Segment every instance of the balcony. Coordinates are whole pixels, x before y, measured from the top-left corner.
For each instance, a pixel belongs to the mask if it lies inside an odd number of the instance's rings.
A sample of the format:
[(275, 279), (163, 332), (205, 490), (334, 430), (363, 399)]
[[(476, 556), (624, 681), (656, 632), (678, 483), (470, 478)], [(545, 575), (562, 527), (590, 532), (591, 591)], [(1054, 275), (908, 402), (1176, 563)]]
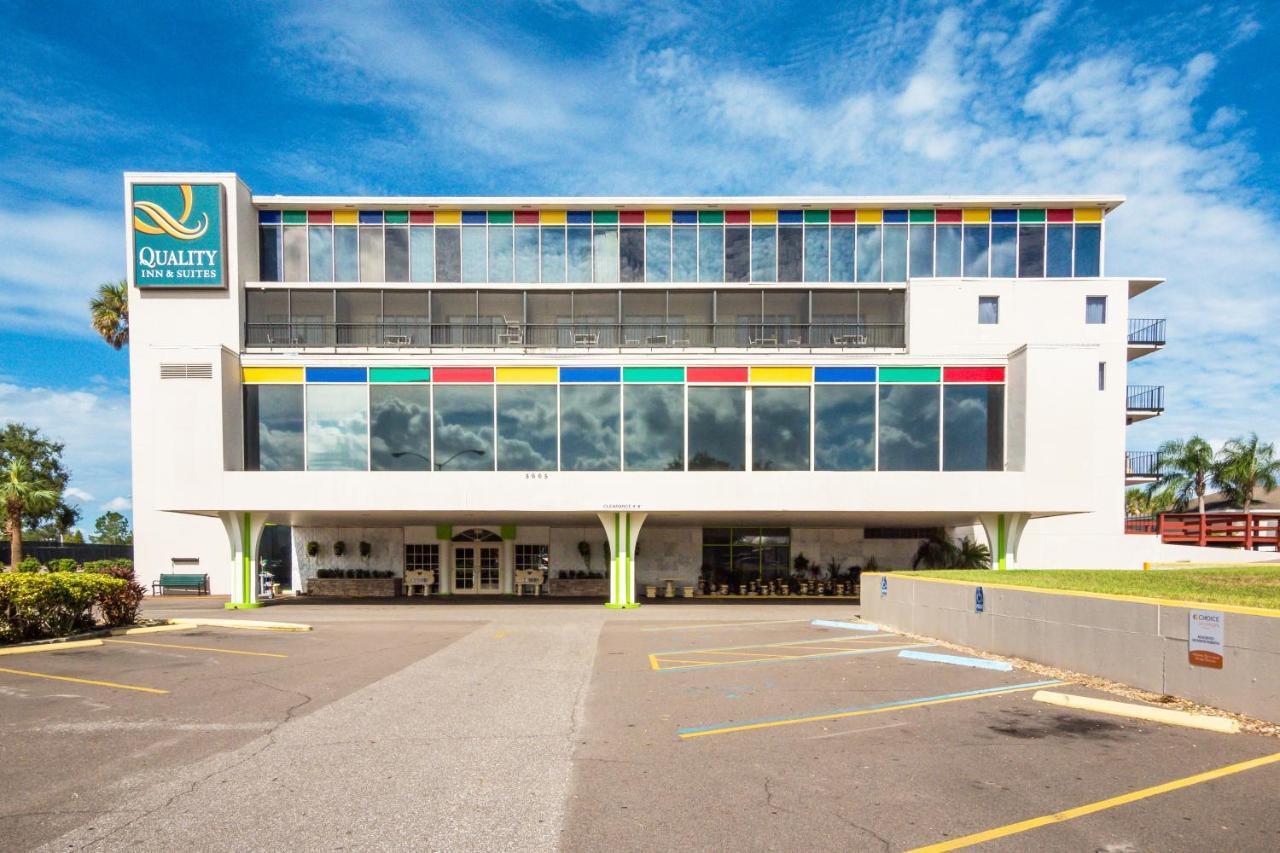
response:
[(1125, 451), (1125, 486), (1148, 484), (1158, 482), (1160, 478), (1159, 470), (1160, 456), (1159, 451)]
[(512, 323), (294, 323), (245, 323), (245, 346), (251, 348), (288, 349), (315, 348), (342, 349), (453, 350), (464, 348), (507, 350), (548, 349), (620, 350), (625, 349), (901, 349), (905, 347), (905, 323), (767, 324), (652, 324), (576, 323), (547, 325)]
[(1162, 413), (1164, 409), (1164, 386), (1129, 385), (1127, 389), (1127, 406), (1126, 411), (1127, 425), (1154, 417)]
[(1166, 343), (1166, 319), (1130, 318), (1128, 322), (1128, 343), (1127, 360), (1131, 361), (1144, 355), (1162, 349)]

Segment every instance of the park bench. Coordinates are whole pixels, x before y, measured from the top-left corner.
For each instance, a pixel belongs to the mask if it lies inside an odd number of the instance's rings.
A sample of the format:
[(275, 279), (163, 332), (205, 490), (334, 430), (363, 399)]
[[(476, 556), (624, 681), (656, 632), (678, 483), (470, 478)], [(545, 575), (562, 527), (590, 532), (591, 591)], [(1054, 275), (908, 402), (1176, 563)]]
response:
[(173, 590), (182, 590), (193, 591), (199, 594), (209, 594), (209, 582), (207, 574), (161, 574), (158, 580), (154, 581), (152, 585), (152, 594), (154, 595)]

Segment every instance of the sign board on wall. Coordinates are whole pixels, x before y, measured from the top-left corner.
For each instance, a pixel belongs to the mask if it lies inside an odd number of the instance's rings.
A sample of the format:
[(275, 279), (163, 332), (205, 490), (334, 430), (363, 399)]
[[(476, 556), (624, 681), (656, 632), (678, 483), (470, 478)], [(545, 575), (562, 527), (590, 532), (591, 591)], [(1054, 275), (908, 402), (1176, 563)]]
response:
[(226, 285), (223, 188), (221, 184), (133, 184), (131, 201), (131, 225), (134, 284), (140, 288), (187, 288), (222, 287)]
[(1223, 668), (1224, 622), (1224, 616), (1222, 612), (1193, 610), (1189, 614), (1188, 643), (1189, 661), (1190, 665), (1219, 669)]

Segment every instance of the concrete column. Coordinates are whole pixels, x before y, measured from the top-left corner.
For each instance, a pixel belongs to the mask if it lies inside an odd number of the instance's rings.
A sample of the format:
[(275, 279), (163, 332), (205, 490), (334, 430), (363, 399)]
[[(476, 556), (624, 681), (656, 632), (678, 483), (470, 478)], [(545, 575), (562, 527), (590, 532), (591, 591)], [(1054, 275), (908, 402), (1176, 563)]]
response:
[(636, 542), (647, 513), (627, 512), (601, 512), (598, 516), (604, 528), (610, 551), (609, 577), (610, 583), (610, 598), (606, 606), (617, 609), (638, 607), (635, 583), (635, 566), (634, 555)]
[(1019, 541), (1026, 524), (1031, 516), (1026, 513), (981, 513), (979, 519), (985, 532), (991, 554), (992, 569), (1003, 570), (1016, 567), (1016, 554)]
[(219, 513), (230, 545), (230, 569), (232, 580), (231, 600), (224, 605), (229, 609), (255, 608), (263, 606), (257, 595), (259, 546), (262, 531), (266, 522), (265, 513), (233, 512)]

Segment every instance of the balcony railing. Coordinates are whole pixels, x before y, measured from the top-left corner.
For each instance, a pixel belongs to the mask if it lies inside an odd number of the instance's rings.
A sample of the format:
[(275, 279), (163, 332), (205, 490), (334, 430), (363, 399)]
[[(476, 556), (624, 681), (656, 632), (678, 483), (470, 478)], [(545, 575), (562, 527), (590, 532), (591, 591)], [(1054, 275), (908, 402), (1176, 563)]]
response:
[(1164, 410), (1164, 386), (1142, 386), (1132, 385), (1127, 387), (1127, 410), (1141, 412), (1160, 412)]
[(1130, 485), (1158, 480), (1160, 476), (1159, 470), (1160, 456), (1159, 451), (1125, 451), (1125, 464), (1126, 484)]
[(1254, 550), (1280, 548), (1280, 513), (1273, 511), (1258, 512), (1194, 513), (1165, 513), (1158, 517), (1157, 530), (1163, 543), (1242, 548)]
[(245, 323), (245, 344), (249, 347), (292, 348), (582, 348), (855, 348), (899, 349), (905, 347), (905, 324), (898, 323), (794, 324), (675, 324), (593, 323), (547, 324), (311, 323)]
[(1157, 533), (1158, 520), (1156, 516), (1128, 516), (1125, 520), (1125, 533), (1132, 535), (1149, 535)]
[(1155, 347), (1162, 346), (1166, 343), (1166, 319), (1130, 318), (1128, 322), (1128, 343), (1132, 345), (1151, 346)]

